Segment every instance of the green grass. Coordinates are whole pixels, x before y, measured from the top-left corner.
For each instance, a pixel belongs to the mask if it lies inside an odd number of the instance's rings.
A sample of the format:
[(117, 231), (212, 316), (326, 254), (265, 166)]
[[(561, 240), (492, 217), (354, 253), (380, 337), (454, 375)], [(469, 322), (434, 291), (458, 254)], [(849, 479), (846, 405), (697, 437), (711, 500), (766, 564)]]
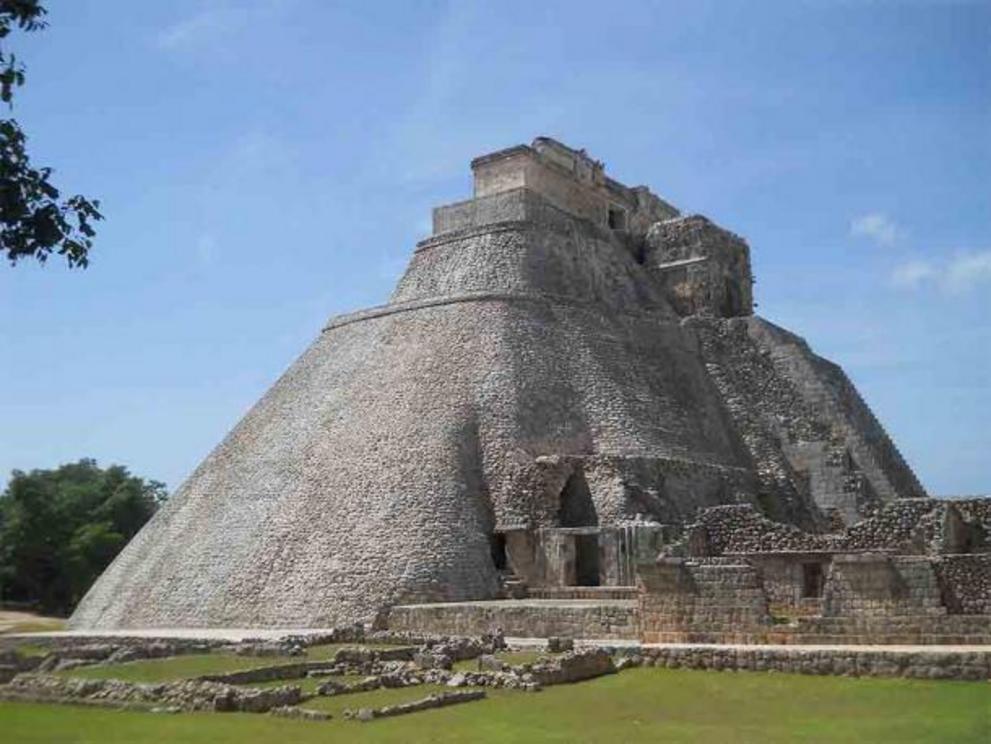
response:
[[(185, 655), (160, 659), (142, 660), (118, 664), (81, 667), (69, 670), (62, 674), (95, 679), (115, 679), (131, 682), (157, 682), (196, 677), (208, 674), (217, 674), (260, 667), (282, 665), (296, 662), (330, 660), (340, 648), (355, 648), (356, 644), (329, 644), (308, 648), (306, 655), (293, 657), (269, 656), (265, 657), (243, 656), (222, 653)], [(368, 649), (375, 646), (361, 646)]]
[(381, 689), (365, 692), (325, 697), (319, 696), (304, 702), (301, 707), (327, 712), (336, 717), (340, 716), (345, 709), (376, 708), (415, 700), (451, 689), (438, 685), (423, 684), (404, 688)]
[(305, 657), (286, 657), (290, 659), (295, 658), (299, 658), (307, 660), (316, 660), (331, 659), (336, 654), (338, 650), (345, 648), (358, 648), (374, 650), (382, 650), (399, 648), (395, 645), (370, 643), (334, 643), (307, 647)]
[(18, 645), (15, 649), (15, 652), (22, 657), (27, 657), (46, 656), (50, 651), (50, 647), (46, 645), (26, 643)]
[(115, 679), (130, 682), (159, 682), (196, 677), (208, 674), (217, 674), (281, 663), (282, 659), (250, 657), (227, 654), (194, 654), (158, 659), (151, 659), (104, 666), (92, 666), (80, 667), (59, 673), (64, 675), (94, 679)]
[[(991, 686), (986, 682), (942, 682), (654, 669), (642, 669), (532, 694), (494, 691), (487, 700), (365, 724), (335, 719), (329, 722), (292, 721), (252, 714), (195, 714), (161, 715), (64, 706), (0, 703), (0, 730), (3, 741), (33, 743), (98, 744), (253, 744), (257, 742), (532, 742), (623, 742), (802, 743), (850, 742), (914, 744), (924, 743), (985, 744), (991, 740)], [(423, 687), (365, 693), (380, 700), (389, 695), (420, 697), (431, 689)], [(357, 706), (359, 695), (319, 701), (321, 705)]]

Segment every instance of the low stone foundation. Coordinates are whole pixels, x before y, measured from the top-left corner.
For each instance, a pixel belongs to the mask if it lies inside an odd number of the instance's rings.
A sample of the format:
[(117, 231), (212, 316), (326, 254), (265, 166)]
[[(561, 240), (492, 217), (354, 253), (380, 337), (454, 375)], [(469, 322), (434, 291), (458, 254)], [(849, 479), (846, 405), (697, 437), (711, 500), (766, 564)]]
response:
[(639, 638), (636, 602), (631, 600), (499, 600), (491, 601), (405, 605), (391, 608), (387, 622), (390, 631), (412, 631), (477, 636), (500, 629), (506, 636), (529, 637), (550, 637), (557, 636), (582, 639), (629, 640)]
[(749, 646), (709, 646), (697, 645), (645, 647), (639, 652), (641, 664), (652, 666), (711, 670), (779, 672), (803, 674), (961, 680), (991, 680), (991, 650), (960, 651), (956, 650), (932, 651), (838, 647), (834, 648)]

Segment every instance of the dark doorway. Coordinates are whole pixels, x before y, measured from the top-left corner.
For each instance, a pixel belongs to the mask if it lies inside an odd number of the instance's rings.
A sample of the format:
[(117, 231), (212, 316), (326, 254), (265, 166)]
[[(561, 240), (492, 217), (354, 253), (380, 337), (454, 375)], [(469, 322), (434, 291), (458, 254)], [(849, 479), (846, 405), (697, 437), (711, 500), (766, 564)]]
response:
[(600, 582), (599, 569), (599, 550), (597, 534), (583, 535), (575, 535), (575, 580), (577, 586), (598, 586)]
[(613, 230), (625, 230), (627, 226), (626, 221), (626, 212), (624, 209), (617, 207), (609, 207), (608, 212), (608, 226)]
[(824, 577), (822, 564), (818, 563), (806, 563), (802, 565), (803, 571), (803, 591), (802, 596), (805, 598), (817, 598), (823, 596)]
[(502, 533), (495, 533), (490, 538), (490, 547), (492, 560), (495, 568), (499, 571), (503, 571), (507, 570), (508, 566), (506, 547), (506, 536)]
[(558, 522), (561, 527), (574, 527), (597, 526), (598, 522), (594, 503), (587, 483), (583, 474), (579, 468), (570, 476), (561, 493), (558, 515)]

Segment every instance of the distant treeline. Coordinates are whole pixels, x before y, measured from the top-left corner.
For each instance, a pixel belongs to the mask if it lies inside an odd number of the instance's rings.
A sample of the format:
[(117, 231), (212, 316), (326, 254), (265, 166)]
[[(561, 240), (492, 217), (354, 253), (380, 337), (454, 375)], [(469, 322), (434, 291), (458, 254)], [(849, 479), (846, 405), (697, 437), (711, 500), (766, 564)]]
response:
[(0, 498), (0, 602), (32, 603), (47, 614), (68, 615), (94, 581), (126, 544), (157, 510), (167, 496), (164, 484), (131, 475), (125, 466), (114, 465), (102, 470), (93, 459), (84, 459), (52, 470), (13, 471), (10, 482)]

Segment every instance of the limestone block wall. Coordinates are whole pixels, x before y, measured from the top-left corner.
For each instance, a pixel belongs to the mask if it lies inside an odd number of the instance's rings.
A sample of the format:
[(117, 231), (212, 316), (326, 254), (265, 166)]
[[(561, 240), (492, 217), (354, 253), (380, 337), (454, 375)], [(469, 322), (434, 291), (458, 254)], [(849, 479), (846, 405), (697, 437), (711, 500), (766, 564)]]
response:
[(964, 516), (969, 521), (980, 524), (991, 534), (991, 497), (985, 496), (986, 497), (955, 498), (951, 500), (956, 507)]
[[(514, 189), (525, 188), (536, 193), (562, 210), (602, 227), (617, 230), (638, 240), (644, 236), (651, 224), (678, 215), (677, 209), (650, 192), (647, 187), (629, 188), (605, 175), (603, 164), (590, 158), (584, 151), (573, 149), (550, 138), (539, 137), (529, 146), (521, 145), (484, 155), (472, 161), (474, 177), (474, 197), (479, 200)], [(610, 209), (622, 211), (621, 224), (610, 224)]]
[(476, 636), (499, 630), (509, 637), (564, 637), (580, 639), (636, 639), (639, 633), (636, 604), (633, 600), (588, 601), (574, 600), (540, 600), (533, 601), (407, 605), (392, 607), (388, 614), (387, 625), (390, 631)]
[[(669, 300), (679, 314), (685, 316), (697, 314), (731, 317), (750, 315), (753, 311), (752, 282), (749, 247), (740, 237), (715, 225), (700, 214), (686, 217), (679, 217), (655, 223), (647, 233), (644, 260), (647, 269), (658, 283), (662, 285)], [(706, 259), (673, 267), (672, 263), (685, 261), (687, 259)]]
[(797, 616), (819, 614), (822, 608), (821, 596), (810, 596), (806, 591), (806, 566), (818, 566), (823, 580), (828, 573), (831, 557), (830, 553), (797, 552), (785, 554), (749, 554), (744, 558), (759, 570), (764, 588), (773, 614), (793, 617)]
[(838, 539), (837, 535), (809, 533), (793, 525), (772, 521), (747, 504), (710, 507), (699, 513), (697, 522), (690, 526), (705, 535), (702, 544), (708, 555), (795, 552), (821, 552), (835, 549)]
[(539, 155), (531, 147), (519, 146), (478, 158), (472, 164), (474, 175), (474, 192), (476, 197), (483, 197), (515, 188), (525, 187), (539, 193), (546, 199), (558, 207), (575, 215), (603, 226), (607, 225), (607, 212), (608, 200), (603, 188), (595, 188), (602, 183), (601, 166), (596, 174), (589, 171), (586, 178), (580, 178), (576, 172)]
[(854, 550), (886, 549), (894, 552), (915, 554), (970, 553), (991, 551), (985, 525), (980, 521), (984, 502), (990, 500), (954, 501), (939, 499), (914, 499), (897, 501), (874, 510), (869, 517), (849, 527), (842, 537), (843, 548)]
[[(433, 236), (510, 222), (529, 222), (566, 229), (574, 222), (575, 217), (557, 207), (529, 188), (522, 187), (439, 207), (433, 210)], [(607, 240), (611, 237), (605, 228), (588, 223), (585, 228)]]
[(943, 603), (941, 587), (931, 559), (925, 557), (903, 556), (890, 556), (882, 554), (835, 555), (826, 580), (823, 602), (823, 616), (848, 618), (867, 617), (889, 618), (897, 615), (920, 616), (941, 616), (948, 613)]
[(946, 555), (939, 557), (934, 566), (944, 591), (943, 596), (950, 613), (966, 615), (987, 615), (989, 628), (991, 630), (991, 553), (976, 554)]
[(771, 624), (767, 600), (758, 571), (750, 564), (725, 560), (689, 561), (675, 558), (660, 558), (653, 564), (639, 565), (639, 608), (642, 639), (646, 642), (659, 642), (701, 635), (718, 634), (727, 638), (766, 629)]
[(714, 670), (769, 671), (798, 674), (893, 677), (958, 680), (991, 680), (991, 651), (980, 650), (967, 653), (950, 654), (930, 651), (879, 651), (867, 649), (819, 649), (768, 647), (755, 646), (751, 648), (725, 648), (701, 646), (646, 648), (642, 652), (649, 666)]

